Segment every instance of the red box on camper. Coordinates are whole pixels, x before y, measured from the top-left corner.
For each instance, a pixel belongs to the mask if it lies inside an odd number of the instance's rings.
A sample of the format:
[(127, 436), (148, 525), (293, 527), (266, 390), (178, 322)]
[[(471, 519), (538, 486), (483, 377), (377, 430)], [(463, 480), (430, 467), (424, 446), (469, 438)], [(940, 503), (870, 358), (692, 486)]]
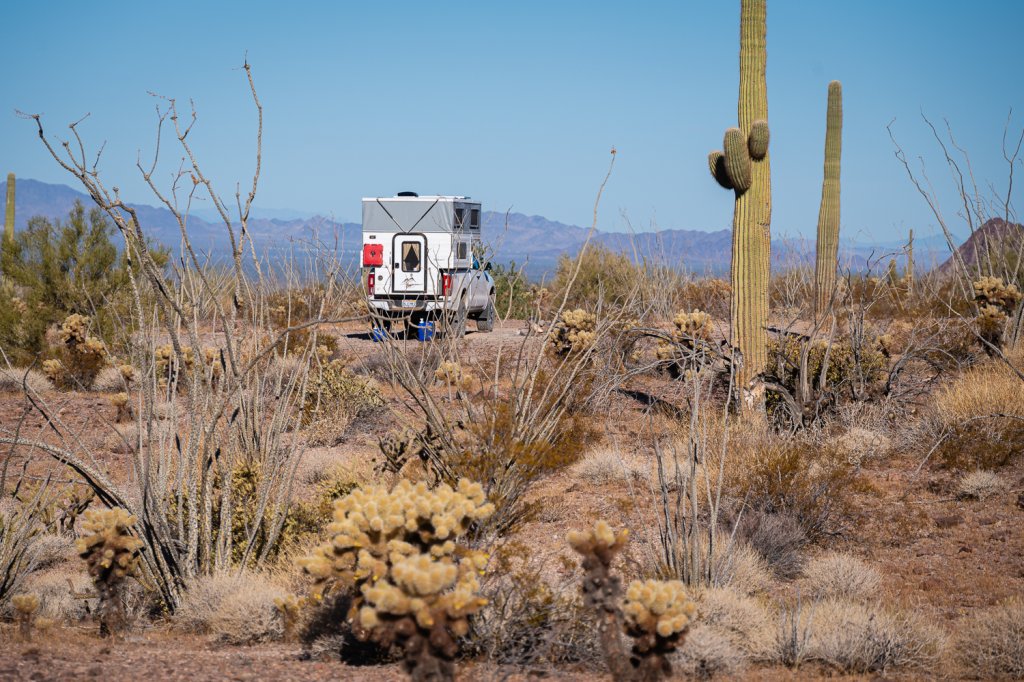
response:
[(367, 267), (378, 267), (383, 266), (383, 244), (363, 244), (362, 266)]

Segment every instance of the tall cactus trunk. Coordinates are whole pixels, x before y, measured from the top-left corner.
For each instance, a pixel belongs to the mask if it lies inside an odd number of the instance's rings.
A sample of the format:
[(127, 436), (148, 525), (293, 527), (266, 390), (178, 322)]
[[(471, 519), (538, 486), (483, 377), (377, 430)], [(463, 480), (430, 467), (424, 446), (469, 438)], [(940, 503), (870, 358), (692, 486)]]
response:
[(15, 209), (15, 176), (13, 172), (8, 174), (7, 179), (6, 192), (5, 229), (4, 236), (5, 240), (13, 241), (14, 237)]
[(840, 81), (832, 81), (828, 87), (828, 96), (823, 185), (817, 230), (816, 268), (815, 279), (815, 321), (821, 320), (829, 312), (835, 290), (840, 222), (840, 181), (842, 134), (842, 89)]
[(915, 267), (913, 247), (913, 242), (914, 238), (913, 229), (910, 229), (906, 251), (907, 260), (905, 277), (908, 293), (913, 293), (914, 289)]
[(771, 183), (768, 151), (769, 131), (767, 120), (766, 51), (766, 0), (741, 0), (740, 41), (740, 77), (738, 107), (738, 127), (727, 130), (722, 151), (714, 151), (707, 157), (712, 175), (722, 186), (735, 191), (731, 271), (731, 343), (742, 359), (736, 382), (742, 390), (749, 388), (756, 377), (762, 373), (767, 363), (768, 290), (770, 266)]

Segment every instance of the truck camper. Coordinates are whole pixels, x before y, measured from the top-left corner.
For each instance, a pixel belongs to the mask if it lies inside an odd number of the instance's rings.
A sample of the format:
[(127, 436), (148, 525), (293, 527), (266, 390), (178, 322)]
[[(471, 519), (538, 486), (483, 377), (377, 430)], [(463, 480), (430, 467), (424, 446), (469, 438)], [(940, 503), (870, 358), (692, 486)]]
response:
[(437, 321), (445, 333), (459, 335), (464, 333), (467, 318), (475, 320), (479, 331), (492, 331), (495, 317), (495, 284), (489, 272), (490, 266), (481, 264), (481, 204), (462, 196), (420, 196), (413, 192), (401, 192), (392, 197), (375, 197), (362, 199), (362, 240), (361, 265), (368, 303), (376, 327), (388, 327), (391, 322), (403, 321), (407, 329), (427, 321)]

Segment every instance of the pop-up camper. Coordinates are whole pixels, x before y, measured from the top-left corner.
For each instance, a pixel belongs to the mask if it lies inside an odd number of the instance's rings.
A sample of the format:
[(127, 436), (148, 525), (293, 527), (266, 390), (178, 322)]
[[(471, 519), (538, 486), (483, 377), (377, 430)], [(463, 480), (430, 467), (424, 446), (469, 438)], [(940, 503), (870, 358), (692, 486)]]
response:
[(465, 196), (419, 196), (411, 192), (402, 192), (391, 198), (363, 198), (362, 203), (362, 248), (361, 261), (370, 309), (379, 322), (402, 320), (409, 324), (418, 324), (425, 320), (438, 320), (457, 335), (463, 333), (466, 319), (476, 319), (479, 331), (492, 331), (494, 322), (494, 281), (478, 259), (481, 243), (481, 205)]

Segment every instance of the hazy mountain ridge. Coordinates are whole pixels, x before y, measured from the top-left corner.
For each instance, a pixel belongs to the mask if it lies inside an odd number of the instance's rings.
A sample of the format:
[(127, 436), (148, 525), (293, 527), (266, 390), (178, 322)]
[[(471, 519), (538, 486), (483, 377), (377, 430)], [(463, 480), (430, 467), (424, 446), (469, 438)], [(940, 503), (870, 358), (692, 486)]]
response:
[[(494, 249), (494, 261), (501, 263), (516, 262), (530, 277), (537, 278), (552, 273), (560, 255), (576, 253), (588, 239), (589, 228), (565, 224), (534, 215), (485, 211), (483, 215), (484, 240)], [(722, 275), (728, 272), (731, 255), (731, 231), (725, 230), (711, 231), (668, 229), (656, 232), (626, 233), (594, 231), (592, 242), (629, 255), (639, 261), (682, 267), (694, 273)], [(314, 241), (339, 250), (341, 256), (354, 262), (361, 244), (361, 226), (357, 223), (339, 223), (320, 216), (288, 218), (258, 217), (302, 213), (298, 211), (276, 211), (272, 210), (253, 211), (248, 226), (258, 251), (273, 257), (304, 250)], [(31, 216), (64, 220), (77, 199), (87, 207), (94, 205), (88, 196), (67, 186), (46, 183), (30, 179), (18, 179), (16, 197), (16, 229), (23, 229)], [(193, 247), (217, 259), (227, 255), (229, 243), (223, 223), (214, 219), (209, 207), (188, 217), (188, 231)], [(176, 250), (181, 242), (180, 228), (172, 213), (165, 208), (141, 204), (132, 204), (148, 234), (155, 240)], [(781, 238), (773, 240), (772, 259), (776, 266), (814, 265), (814, 240)], [(857, 271), (865, 269), (870, 259), (901, 251), (897, 243), (873, 245), (846, 242), (841, 246), (840, 263)], [(928, 265), (930, 259), (940, 263), (949, 254), (919, 241), (916, 257), (919, 264)]]

